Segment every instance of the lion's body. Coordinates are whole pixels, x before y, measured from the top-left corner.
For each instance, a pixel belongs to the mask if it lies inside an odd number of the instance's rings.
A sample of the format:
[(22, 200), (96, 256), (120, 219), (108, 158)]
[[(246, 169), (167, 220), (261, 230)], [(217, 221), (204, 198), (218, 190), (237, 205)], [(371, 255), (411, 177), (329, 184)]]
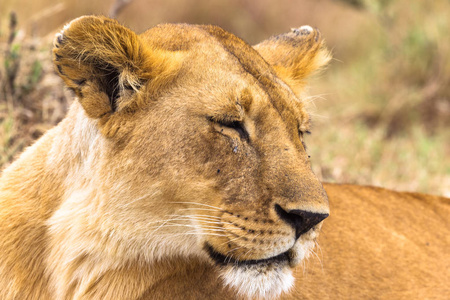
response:
[(446, 299), (450, 293), (448, 282), (450, 278), (450, 224), (448, 218), (450, 214), (450, 199), (442, 197), (415, 193), (396, 192), (380, 188), (350, 185), (323, 184), (330, 199), (331, 216), (324, 223), (319, 240), (320, 249), (315, 250), (318, 257), (311, 257), (305, 264), (305, 269), (297, 268), (295, 293), (307, 299)]
[[(56, 39), (54, 51), (55, 69), (77, 96), (66, 118), (21, 155), (19, 159), (3, 172), (0, 183), (0, 299), (196, 299), (200, 298), (275, 297), (287, 291), (293, 283), (292, 269), (301, 264), (312, 252), (323, 221), (329, 214), (328, 199), (322, 186), (312, 173), (301, 135), (309, 129), (309, 116), (294, 91), (299, 92), (307, 75), (327, 62), (328, 56), (318, 32), (307, 26), (265, 41), (253, 47), (219, 28), (210, 26), (168, 25), (156, 27), (139, 36), (112, 20), (101, 17), (85, 17), (72, 21)], [(322, 241), (324, 271), (319, 272), (312, 256), (303, 276), (301, 266), (296, 268), (298, 277), (292, 296), (299, 292), (309, 297), (316, 295), (333, 298), (333, 294), (378, 296), (376, 286), (384, 287), (386, 297), (398, 295), (408, 283), (424, 283), (415, 289), (429, 297), (442, 295), (444, 278), (448, 276), (448, 259), (443, 253), (448, 246), (448, 202), (428, 195), (420, 203), (408, 200), (411, 195), (360, 187), (327, 185), (333, 211)], [(403, 295), (413, 293), (410, 287)], [(397, 251), (402, 257), (392, 257)], [(365, 263), (369, 269), (361, 271)]]

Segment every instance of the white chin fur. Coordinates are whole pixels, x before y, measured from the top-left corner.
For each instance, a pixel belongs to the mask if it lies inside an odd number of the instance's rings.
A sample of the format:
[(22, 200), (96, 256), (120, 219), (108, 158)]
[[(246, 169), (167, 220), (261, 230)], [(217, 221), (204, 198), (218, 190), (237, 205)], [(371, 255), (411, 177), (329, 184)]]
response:
[(234, 265), (226, 266), (222, 269), (221, 275), (226, 285), (230, 286), (242, 296), (252, 299), (270, 299), (278, 297), (281, 293), (286, 292), (293, 286), (294, 282), (292, 271), (288, 266), (284, 264), (280, 266), (276, 265), (258, 265), (238, 266)]

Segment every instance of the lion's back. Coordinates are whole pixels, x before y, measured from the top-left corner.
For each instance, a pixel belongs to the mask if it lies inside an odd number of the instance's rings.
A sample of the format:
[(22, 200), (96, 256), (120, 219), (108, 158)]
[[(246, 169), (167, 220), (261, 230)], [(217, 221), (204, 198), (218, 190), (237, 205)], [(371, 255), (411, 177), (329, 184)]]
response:
[(397, 192), (381, 188), (351, 185), (325, 184), (324, 186), (330, 199), (331, 215), (324, 224), (319, 242), (320, 248), (316, 250), (316, 257), (312, 256), (303, 268), (296, 268), (297, 285), (292, 296), (319, 299), (361, 299), (365, 298), (376, 299), (445, 299), (450, 293), (448, 282), (450, 275), (450, 226), (448, 219), (450, 212), (450, 199), (444, 197), (414, 193)]

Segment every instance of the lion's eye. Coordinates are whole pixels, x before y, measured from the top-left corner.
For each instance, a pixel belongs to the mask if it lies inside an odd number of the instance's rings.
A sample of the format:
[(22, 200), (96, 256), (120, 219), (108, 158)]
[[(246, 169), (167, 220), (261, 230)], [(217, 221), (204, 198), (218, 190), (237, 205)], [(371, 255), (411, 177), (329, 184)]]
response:
[(238, 121), (233, 121), (215, 120), (211, 120), (215, 123), (223, 127), (225, 127), (234, 130), (240, 134), (241, 139), (249, 140), (249, 135), (244, 126), (242, 122)]
[(238, 132), (241, 138), (247, 140), (249, 139), (249, 135), (244, 126), (242, 123), (242, 122), (237, 121), (227, 122), (220, 121), (219, 124), (225, 127), (231, 128), (232, 129)]
[(304, 149), (305, 149), (306, 152), (307, 148), (307, 147), (304, 141), (304, 136), (305, 132), (307, 134), (311, 134), (311, 132), (309, 131), (303, 131), (299, 130), (299, 136)]

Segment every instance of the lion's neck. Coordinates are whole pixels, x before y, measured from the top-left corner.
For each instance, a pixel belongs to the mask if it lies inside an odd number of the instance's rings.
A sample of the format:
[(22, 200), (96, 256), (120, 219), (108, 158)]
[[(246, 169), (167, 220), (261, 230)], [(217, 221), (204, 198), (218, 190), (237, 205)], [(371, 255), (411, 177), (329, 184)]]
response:
[[(96, 130), (92, 123), (86, 118), (78, 104), (74, 102), (68, 116), (57, 126), (49, 131), (30, 147), (10, 166), (3, 171), (0, 192), (16, 192), (22, 206), (41, 207), (42, 218), (47, 218), (59, 205), (69, 189), (80, 183), (80, 172), (87, 173), (88, 166), (86, 158), (94, 151), (92, 145), (96, 135)], [(9, 195), (4, 201), (13, 200), (14, 195)]]
[[(49, 131), (22, 154), (20, 158), (3, 171), (0, 188), (0, 211), (8, 222), (8, 228), (4, 231), (0, 223), (0, 253), (15, 253), (1, 260), (0, 269), (0, 298), (46, 298), (48, 276), (44, 272), (52, 273), (51, 266), (47, 265), (48, 255), (52, 253), (51, 244), (58, 244), (58, 238), (50, 222), (68, 196), (73, 198), (73, 191), (78, 190), (86, 192), (96, 183), (86, 179), (90, 166), (89, 156), (98, 154), (96, 148), (96, 133), (90, 121), (84, 116), (76, 102), (72, 107), (68, 117), (57, 126)], [(30, 273), (24, 278), (28, 278), (26, 283), (10, 271), (22, 269)], [(17, 241), (12, 243), (7, 241)]]

